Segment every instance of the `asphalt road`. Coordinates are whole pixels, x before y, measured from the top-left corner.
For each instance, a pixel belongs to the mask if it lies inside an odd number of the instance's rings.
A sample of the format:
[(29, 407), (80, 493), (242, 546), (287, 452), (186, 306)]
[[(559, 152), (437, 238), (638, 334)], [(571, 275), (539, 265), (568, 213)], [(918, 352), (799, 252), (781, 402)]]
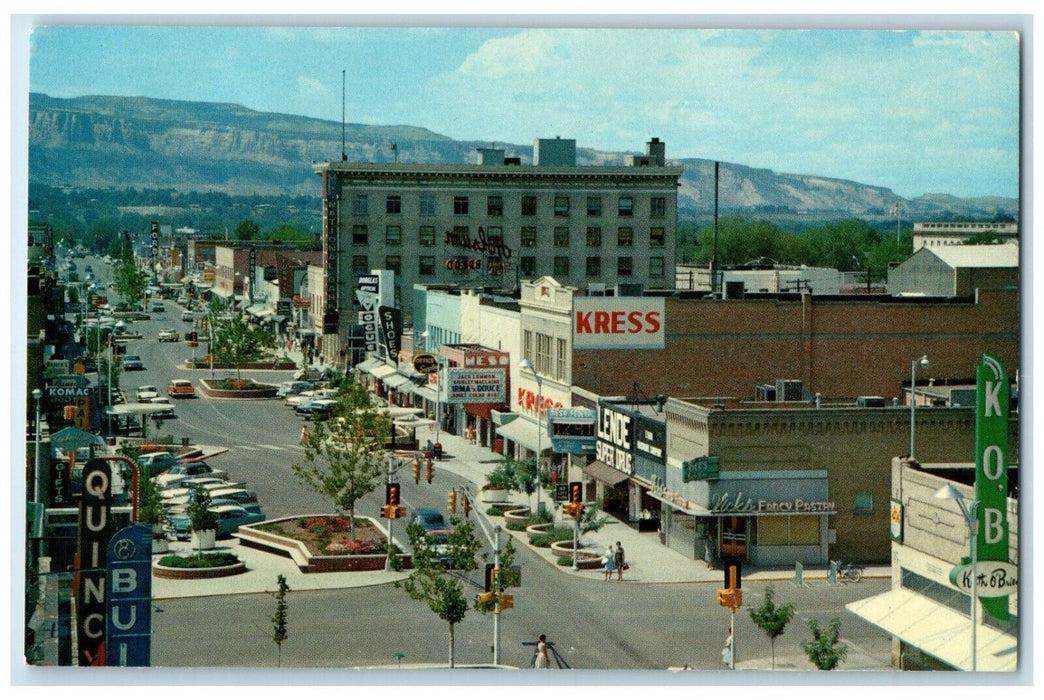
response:
[[(516, 556), (523, 569), (523, 586), (514, 591), (516, 608), (501, 614), (501, 663), (522, 668), (530, 665), (534, 647), (524, 645), (545, 633), (568, 666), (577, 669), (664, 669), (686, 665), (696, 669), (721, 670), (720, 651), (729, 623), (729, 612), (716, 604), (717, 584), (617, 584), (571, 576), (522, 547)], [(433, 612), (392, 585), (340, 590), (289, 593), (289, 637), (282, 647), (282, 667), (342, 669), (403, 664), (445, 664), (449, 657), (449, 628)], [(208, 398), (199, 393), (199, 398), (176, 400), (176, 418), (148, 426), (150, 434), (229, 448), (227, 452), (208, 461), (255, 491), (268, 517), (331, 511), (329, 504), (292, 474), (291, 464), (303, 462), (304, 451), (298, 444), (303, 422), (279, 400), (235, 401)], [(252, 669), (275, 668), (279, 658), (271, 633), (275, 599), (265, 594), (163, 600), (153, 614), (153, 666)], [(774, 646), (779, 669), (801, 667), (793, 661), (805, 658), (799, 643), (810, 636), (806, 620), (841, 617), (843, 639), (854, 651), (888, 665), (889, 639), (844, 610), (845, 603), (888, 590), (888, 581), (867, 581), (853, 586), (831, 587), (819, 582), (801, 590), (786, 583), (776, 583), (777, 603), (795, 602), (798, 613)], [(155, 339), (161, 328), (173, 327), (183, 335), (191, 326), (180, 321), (181, 308), (168, 300), (166, 312), (132, 324), (145, 338), (130, 343), (129, 352), (141, 355), (147, 370), (122, 374), (121, 386), (130, 397), (139, 384), (154, 384), (163, 391), (169, 379), (210, 377), (210, 370), (186, 370), (183, 363), (193, 352), (184, 342), (162, 344)], [(456, 664), (487, 664), (492, 661), (493, 619), (471, 610), (454, 630)], [(437, 472), (434, 484), (414, 484), (408, 468), (397, 475), (406, 507), (434, 507), (446, 513), (445, 492), (460, 480)], [(772, 645), (743, 609), (736, 614), (736, 659), (772, 659)], [(766, 584), (744, 584), (745, 606), (760, 604)], [(360, 501), (359, 513), (378, 514), (383, 488)], [(260, 381), (276, 383), (292, 376), (286, 371), (243, 372)], [(480, 591), (481, 570), (467, 574), (466, 590), (470, 596)]]

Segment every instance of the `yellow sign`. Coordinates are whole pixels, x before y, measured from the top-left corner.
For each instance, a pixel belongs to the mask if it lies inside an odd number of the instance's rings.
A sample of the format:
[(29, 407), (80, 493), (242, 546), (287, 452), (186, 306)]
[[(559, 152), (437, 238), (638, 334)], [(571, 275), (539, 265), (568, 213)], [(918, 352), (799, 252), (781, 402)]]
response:
[(90, 401), (88, 396), (80, 396), (76, 398), (74, 418), (74, 424), (76, 428), (83, 430), (89, 430), (90, 426)]

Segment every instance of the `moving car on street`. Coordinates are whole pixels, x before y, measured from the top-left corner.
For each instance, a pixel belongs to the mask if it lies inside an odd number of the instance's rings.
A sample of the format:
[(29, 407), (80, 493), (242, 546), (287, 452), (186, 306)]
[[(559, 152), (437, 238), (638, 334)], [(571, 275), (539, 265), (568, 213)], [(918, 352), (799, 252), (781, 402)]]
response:
[(314, 390), (314, 384), (305, 381), (289, 380), (281, 383), (277, 389), (276, 396), (280, 398), (285, 398), (299, 394), (305, 391)]
[(142, 385), (137, 388), (136, 395), (136, 400), (140, 403), (148, 403), (153, 401), (159, 397), (158, 389), (153, 385)]
[(158, 335), (158, 340), (161, 342), (178, 342), (180, 338), (180, 334), (173, 329), (167, 328), (160, 331)]
[(145, 368), (139, 355), (128, 355), (130, 354), (124, 356), (122, 364), (122, 369), (125, 371), (144, 371)]
[(167, 387), (167, 393), (170, 398), (191, 398), (195, 397), (194, 386), (190, 380), (176, 379), (170, 381)]

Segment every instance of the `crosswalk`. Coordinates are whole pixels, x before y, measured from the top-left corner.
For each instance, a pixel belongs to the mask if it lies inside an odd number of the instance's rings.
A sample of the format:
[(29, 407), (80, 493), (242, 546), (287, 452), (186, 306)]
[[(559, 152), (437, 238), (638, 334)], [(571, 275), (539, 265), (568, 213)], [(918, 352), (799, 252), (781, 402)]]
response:
[(280, 451), (295, 450), (302, 451), (305, 449), (301, 446), (296, 444), (278, 445), (262, 444), (251, 444), (249, 445), (239, 445), (233, 446), (228, 449), (235, 451), (243, 450), (244, 451)]

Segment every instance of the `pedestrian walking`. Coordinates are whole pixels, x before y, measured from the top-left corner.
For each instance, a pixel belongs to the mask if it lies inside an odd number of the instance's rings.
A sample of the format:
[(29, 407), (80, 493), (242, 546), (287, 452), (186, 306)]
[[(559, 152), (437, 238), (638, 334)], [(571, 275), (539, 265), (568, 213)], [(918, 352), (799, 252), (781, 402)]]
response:
[(722, 648), (721, 655), (723, 664), (728, 668), (733, 668), (733, 638), (732, 629), (729, 628), (723, 649)]
[(603, 555), (604, 571), (604, 580), (607, 581), (611, 580), (615, 567), (615, 552), (613, 547), (610, 543), (607, 547), (605, 554)]
[(705, 539), (705, 546), (704, 559), (708, 569), (713, 569), (714, 567), (715, 544), (712, 533), (708, 532)]
[(540, 634), (536, 649), (536, 654), (534, 660), (534, 667), (538, 669), (549, 669), (546, 635)]
[(617, 580), (622, 581), (623, 570), (625, 565), (625, 556), (624, 549), (618, 540), (615, 545), (614, 556), (614, 566), (617, 572)]

